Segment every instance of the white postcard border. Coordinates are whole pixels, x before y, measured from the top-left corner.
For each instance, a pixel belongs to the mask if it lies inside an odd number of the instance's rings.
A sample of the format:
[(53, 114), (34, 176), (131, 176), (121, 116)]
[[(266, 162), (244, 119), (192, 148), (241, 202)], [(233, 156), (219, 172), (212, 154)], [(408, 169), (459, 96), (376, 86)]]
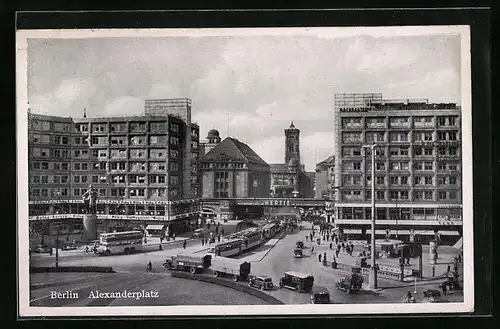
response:
[[(16, 115), (17, 145), (17, 185), (18, 297), (18, 310), (21, 317), (37, 317), (112, 316), (211, 316), (266, 315), (333, 315), (348, 314), (353, 315), (372, 314), (472, 312), (474, 308), (474, 260), (473, 243), (472, 136), (470, 26), (452, 26), (367, 27), (268, 28), (194, 29), (105, 29), (79, 30), (18, 30), (16, 37), (16, 63), (17, 111)], [(321, 305), (202, 306), (81, 307), (30, 307), (29, 250), (28, 238), (29, 233), (28, 216), (28, 136), (27, 114), (28, 108), (27, 77), (27, 39), (32, 38), (52, 38), (163, 37), (184, 36), (197, 37), (213, 35), (291, 35), (289, 34), (318, 36), (326, 38), (337, 38), (367, 35), (379, 37), (429, 35), (436, 34), (459, 34), (461, 38), (461, 81), (462, 130), (463, 228), (463, 245), (464, 269), (464, 302), (460, 303), (426, 304), (343, 304)]]

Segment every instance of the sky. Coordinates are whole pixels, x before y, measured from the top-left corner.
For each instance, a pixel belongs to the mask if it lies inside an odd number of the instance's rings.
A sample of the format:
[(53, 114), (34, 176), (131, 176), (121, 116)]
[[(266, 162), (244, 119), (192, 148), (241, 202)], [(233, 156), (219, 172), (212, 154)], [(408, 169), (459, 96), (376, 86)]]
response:
[(316, 164), (334, 153), (334, 135), (333, 98), (336, 93), (372, 92), (382, 93), (384, 98), (425, 98), (432, 102), (460, 103), (461, 75), (460, 35), (455, 33), (439, 34), (378, 35), (362, 34), (347, 36), (333, 32), (326, 35), (283, 33), (276, 35), (229, 35), (148, 37), (38, 38), (28, 39), (28, 99), (31, 110), (36, 113), (60, 116), (82, 117), (84, 107), (89, 117), (140, 115), (144, 113), (144, 100), (154, 98), (190, 98), (192, 102), (192, 121), (199, 124), (201, 137), (205, 137), (210, 129), (218, 129), (223, 139), (228, 135), (249, 144), (267, 163), (284, 163), (284, 131), (292, 122), (300, 131), (301, 161), (309, 172), (314, 170)]

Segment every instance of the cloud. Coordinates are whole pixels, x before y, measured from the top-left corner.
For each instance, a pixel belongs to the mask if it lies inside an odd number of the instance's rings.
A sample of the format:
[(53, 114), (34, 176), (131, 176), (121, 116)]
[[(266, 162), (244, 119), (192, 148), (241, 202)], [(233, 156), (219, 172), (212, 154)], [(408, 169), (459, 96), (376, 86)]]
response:
[(81, 78), (77, 78), (73, 79), (65, 79), (60, 82), (54, 90), (53, 92), (40, 93), (29, 97), (30, 108), (36, 113), (55, 115), (68, 116), (73, 115), (73, 111), (77, 111), (79, 113), (83, 113), (86, 101), (96, 93), (94, 81)]
[(156, 99), (169, 98), (180, 98), (185, 97), (188, 95), (184, 95), (181, 91), (180, 88), (167, 82), (165, 83), (158, 83), (153, 85), (150, 89), (147, 95), (148, 98)]
[(285, 151), (285, 139), (284, 135), (282, 136), (274, 136), (257, 140), (248, 145), (263, 159), (269, 164), (278, 163), (284, 163)]
[(108, 116), (138, 116), (144, 114), (144, 100), (136, 97), (125, 96), (118, 98), (114, 99), (106, 103), (104, 112), (101, 116), (105, 117)]
[(303, 120), (305, 121), (327, 119), (331, 116), (330, 109), (311, 106), (308, 103), (307, 97), (303, 99), (281, 100), (260, 106), (254, 111), (267, 120), (284, 120), (288, 121), (295, 120)]
[(377, 50), (368, 52), (361, 56), (359, 65), (357, 66), (357, 70), (361, 71), (368, 70), (374, 72), (392, 69), (396, 69), (411, 65), (416, 62), (418, 58), (418, 54), (412, 50), (408, 45), (387, 42), (383, 42), (378, 45)]

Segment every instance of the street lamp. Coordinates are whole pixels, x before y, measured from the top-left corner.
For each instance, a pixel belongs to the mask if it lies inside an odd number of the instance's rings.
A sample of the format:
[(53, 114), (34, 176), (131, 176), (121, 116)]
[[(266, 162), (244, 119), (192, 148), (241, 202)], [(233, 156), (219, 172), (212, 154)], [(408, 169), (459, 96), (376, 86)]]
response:
[(375, 148), (379, 145), (375, 144), (370, 145), (362, 145), (363, 149), (371, 149), (371, 164), (372, 162), (371, 171), (371, 268), (369, 276), (370, 288), (375, 289), (377, 288), (377, 273), (376, 266), (375, 243)]
[(60, 223), (53, 223), (55, 224), (57, 228), (56, 239), (56, 255), (55, 266), (56, 270), (58, 269), (59, 261), (59, 243), (60, 227)]

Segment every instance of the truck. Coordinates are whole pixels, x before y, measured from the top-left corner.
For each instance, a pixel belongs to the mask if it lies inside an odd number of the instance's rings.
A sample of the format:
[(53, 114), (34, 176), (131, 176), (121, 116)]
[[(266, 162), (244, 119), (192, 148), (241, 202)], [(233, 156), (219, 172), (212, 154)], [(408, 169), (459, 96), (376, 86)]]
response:
[(166, 269), (173, 270), (189, 271), (192, 274), (199, 273), (211, 267), (211, 255), (206, 255), (184, 254), (178, 254), (178, 255), (166, 259), (165, 263), (163, 265)]
[(230, 276), (233, 281), (246, 281), (250, 273), (251, 263), (235, 259), (223, 257), (215, 257), (212, 261), (211, 267), (210, 267), (213, 272), (214, 277), (225, 276)]

